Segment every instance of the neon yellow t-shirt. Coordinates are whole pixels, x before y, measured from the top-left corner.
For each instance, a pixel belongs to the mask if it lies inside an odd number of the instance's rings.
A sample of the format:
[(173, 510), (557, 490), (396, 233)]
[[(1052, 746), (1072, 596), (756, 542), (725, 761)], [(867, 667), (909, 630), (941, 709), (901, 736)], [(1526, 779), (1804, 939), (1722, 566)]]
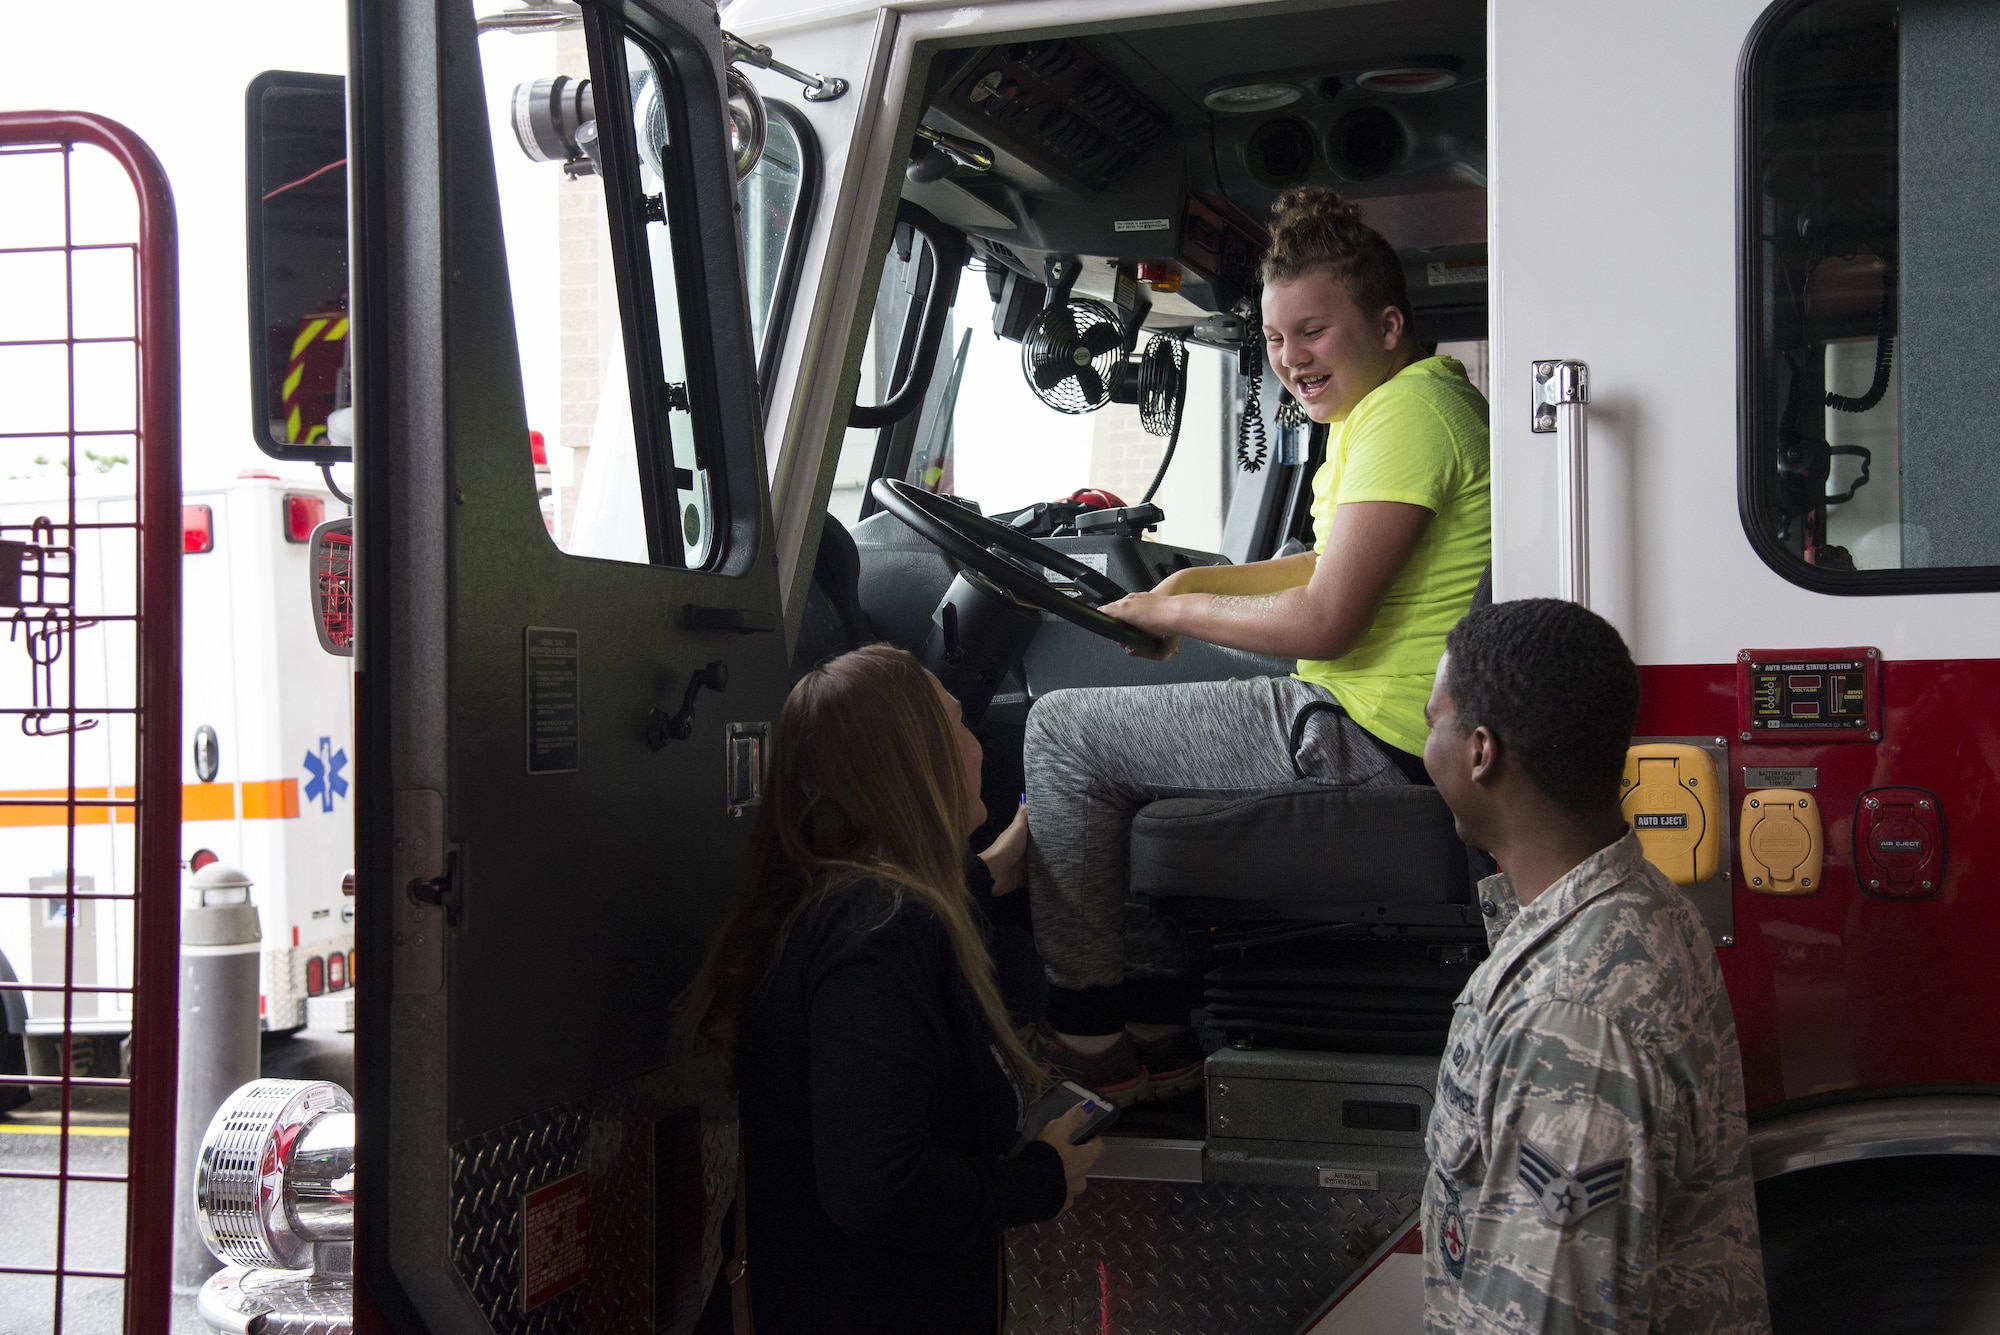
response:
[(1315, 552), (1323, 552), (1335, 507), (1348, 502), (1389, 501), (1423, 506), (1435, 515), (1360, 643), (1337, 660), (1300, 660), (1297, 677), (1328, 689), (1356, 722), (1380, 739), (1413, 754), (1422, 752), (1428, 731), (1423, 715), (1449, 630), (1465, 615), (1490, 556), (1488, 405), (1455, 358), (1433, 357), (1415, 362), (1361, 399), (1345, 421), (1331, 428), (1327, 458), (1313, 479)]

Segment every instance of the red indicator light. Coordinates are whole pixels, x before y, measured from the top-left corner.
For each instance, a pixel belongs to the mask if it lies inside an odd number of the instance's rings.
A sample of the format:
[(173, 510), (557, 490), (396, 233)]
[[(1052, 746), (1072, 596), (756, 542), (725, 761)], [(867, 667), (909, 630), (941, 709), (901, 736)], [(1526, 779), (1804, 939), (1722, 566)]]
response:
[(212, 509), (206, 505), (183, 505), (182, 509), (184, 554), (199, 554), (213, 551), (214, 543)]
[(1794, 675), (1789, 677), (1788, 684), (1790, 689), (1796, 691), (1817, 691), (1821, 689), (1822, 683), (1821, 677), (1817, 675)]
[(320, 497), (288, 493), (283, 497), (284, 535), (287, 542), (298, 544), (308, 542), (313, 531), (325, 518), (325, 503)]
[(533, 464), (538, 467), (548, 467), (546, 443), (544, 433), (538, 430), (530, 430), (529, 437)]
[(327, 958), (327, 985), (329, 991), (339, 991), (344, 989), (347, 984), (345, 957), (341, 952), (332, 952)]
[(314, 956), (307, 959), (305, 971), (307, 992), (309, 996), (320, 996), (326, 989), (326, 962), (322, 957)]
[(1816, 701), (1793, 701), (1790, 706), (1791, 715), (1796, 718), (1815, 718), (1819, 716), (1821, 711), (1820, 703)]
[(219, 857), (212, 851), (204, 847), (195, 851), (189, 860), (188, 864), (190, 872), (198, 872), (206, 867), (219, 861)]

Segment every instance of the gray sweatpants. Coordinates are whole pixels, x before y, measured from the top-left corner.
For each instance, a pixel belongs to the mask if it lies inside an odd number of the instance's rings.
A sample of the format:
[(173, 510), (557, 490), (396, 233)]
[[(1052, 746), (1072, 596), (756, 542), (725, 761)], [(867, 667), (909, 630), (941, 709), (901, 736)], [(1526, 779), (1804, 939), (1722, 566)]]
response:
[(1224, 796), (1309, 783), (1371, 787), (1409, 782), (1370, 735), (1338, 711), (1314, 709), (1294, 744), (1294, 723), (1305, 708), (1334, 700), (1326, 689), (1289, 677), (1055, 691), (1039, 699), (1027, 719), (1024, 757), (1031, 838), (1028, 868), (1035, 932), (1051, 985), (1049, 1023), (1067, 1033), (1104, 1033), (1123, 1023), (1119, 990), (1127, 978), (1176, 977), (1186, 972), (1182, 945), (1164, 920), (1128, 911), (1129, 835), (1135, 813), (1154, 799), (1178, 796)]

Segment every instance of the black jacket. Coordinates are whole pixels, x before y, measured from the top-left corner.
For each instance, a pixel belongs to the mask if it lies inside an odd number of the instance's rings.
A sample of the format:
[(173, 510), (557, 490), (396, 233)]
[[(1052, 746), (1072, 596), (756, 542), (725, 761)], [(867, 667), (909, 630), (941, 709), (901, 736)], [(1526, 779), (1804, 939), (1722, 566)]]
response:
[(758, 1335), (845, 1331), (994, 1332), (1001, 1316), (1000, 1236), (1002, 1228), (1053, 1217), (1066, 1199), (1060, 1156), (1039, 1141), (1006, 1158), (1019, 1133), (1024, 1098), (960, 972), (943, 926), (926, 908), (878, 883), (865, 882), (838, 892), (796, 921), (776, 968), (745, 1019), (737, 1068), (748, 1167), (749, 1273)]

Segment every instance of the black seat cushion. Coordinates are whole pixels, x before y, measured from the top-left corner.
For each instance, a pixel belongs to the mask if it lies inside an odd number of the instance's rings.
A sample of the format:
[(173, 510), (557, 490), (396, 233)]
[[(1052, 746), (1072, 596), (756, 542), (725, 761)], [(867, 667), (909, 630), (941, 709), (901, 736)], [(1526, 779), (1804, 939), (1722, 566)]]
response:
[(1466, 904), (1471, 896), (1467, 849), (1455, 835), (1451, 812), (1433, 787), (1402, 785), (1380, 788), (1294, 787), (1229, 798), (1170, 798), (1146, 804), (1135, 819), (1130, 842), (1131, 888), (1139, 898), (1257, 901), (1267, 903)]

